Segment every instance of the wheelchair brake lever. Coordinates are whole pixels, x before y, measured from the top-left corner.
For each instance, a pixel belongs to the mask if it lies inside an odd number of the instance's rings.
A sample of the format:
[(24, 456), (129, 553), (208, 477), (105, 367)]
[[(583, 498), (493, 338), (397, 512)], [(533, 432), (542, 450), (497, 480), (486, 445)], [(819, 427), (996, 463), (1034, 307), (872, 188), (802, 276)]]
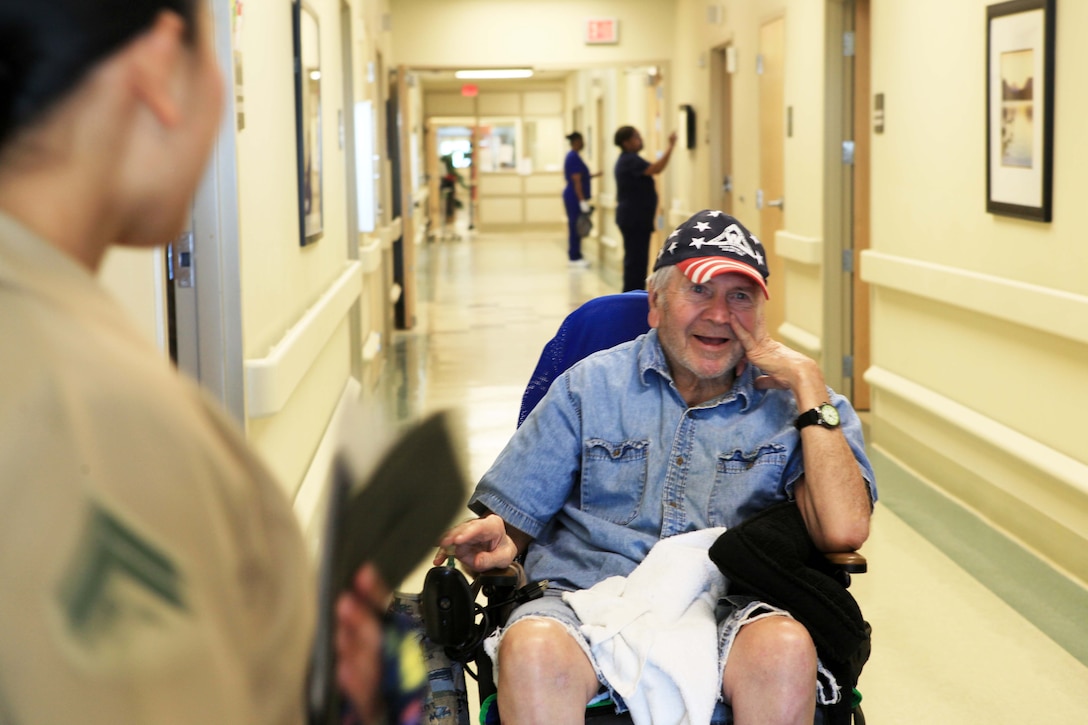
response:
[(514, 593), (513, 601), (519, 605), (534, 600), (543, 596), (545, 591), (550, 584), (550, 580), (543, 580), (525, 586)]

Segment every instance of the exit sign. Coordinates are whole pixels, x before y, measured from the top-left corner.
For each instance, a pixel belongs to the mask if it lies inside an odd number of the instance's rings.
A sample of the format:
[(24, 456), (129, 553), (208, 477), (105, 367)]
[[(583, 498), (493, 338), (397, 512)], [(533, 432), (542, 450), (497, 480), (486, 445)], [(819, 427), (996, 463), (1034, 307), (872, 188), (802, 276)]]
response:
[(618, 19), (614, 18), (596, 18), (586, 20), (586, 44), (613, 44), (618, 43)]

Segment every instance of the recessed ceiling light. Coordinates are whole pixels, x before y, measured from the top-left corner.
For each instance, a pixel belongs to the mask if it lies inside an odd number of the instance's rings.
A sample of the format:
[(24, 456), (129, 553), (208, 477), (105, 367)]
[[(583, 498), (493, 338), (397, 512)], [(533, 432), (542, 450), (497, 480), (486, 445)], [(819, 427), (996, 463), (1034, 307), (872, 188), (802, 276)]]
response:
[(505, 79), (528, 78), (533, 76), (533, 71), (530, 69), (483, 69), (479, 70), (460, 70), (455, 72), (455, 77), (459, 79)]

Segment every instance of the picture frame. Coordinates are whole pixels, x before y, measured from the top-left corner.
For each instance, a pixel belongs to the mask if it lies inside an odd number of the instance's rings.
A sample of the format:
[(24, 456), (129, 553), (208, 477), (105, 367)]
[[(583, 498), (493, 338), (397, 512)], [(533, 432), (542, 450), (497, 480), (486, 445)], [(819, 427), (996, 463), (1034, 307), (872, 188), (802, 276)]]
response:
[(324, 213), (323, 194), (322, 118), (320, 25), (317, 13), (310, 5), (302, 0), (292, 2), (293, 16), (295, 93), (295, 112), (297, 144), (299, 228), (300, 245), (305, 246), (318, 241), (323, 234)]
[(986, 206), (988, 213), (1050, 223), (1052, 217), (1055, 48), (1055, 0), (1012, 0), (987, 6), (986, 79), (986, 127), (987, 189)]

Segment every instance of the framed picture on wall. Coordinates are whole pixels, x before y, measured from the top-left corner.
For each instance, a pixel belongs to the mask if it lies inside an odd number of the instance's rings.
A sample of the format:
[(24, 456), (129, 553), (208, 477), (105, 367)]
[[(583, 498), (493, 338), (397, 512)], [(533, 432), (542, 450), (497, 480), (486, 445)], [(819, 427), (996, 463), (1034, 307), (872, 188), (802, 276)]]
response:
[(319, 22), (316, 12), (305, 2), (297, 0), (292, 4), (293, 12), (295, 87), (300, 239), (303, 246), (316, 242), (322, 236), (324, 211), (323, 204), (321, 65)]
[(1055, 0), (1012, 0), (987, 7), (986, 99), (987, 159), (987, 209), (990, 213), (1046, 222), (1052, 218), (1055, 44)]

